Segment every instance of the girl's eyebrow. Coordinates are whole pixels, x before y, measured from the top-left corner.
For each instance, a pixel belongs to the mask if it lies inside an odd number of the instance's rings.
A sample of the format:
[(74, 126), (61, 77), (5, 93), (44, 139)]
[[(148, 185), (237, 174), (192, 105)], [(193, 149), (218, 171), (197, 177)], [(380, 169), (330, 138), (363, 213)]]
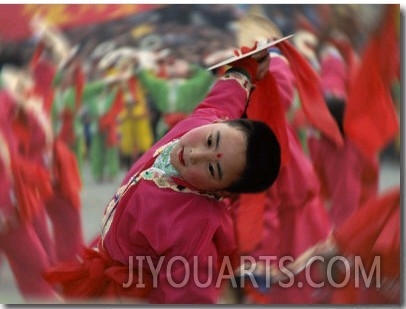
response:
[(216, 144), (215, 149), (217, 150), (219, 146), (220, 136), (220, 131), (217, 131), (216, 138)]
[(222, 180), (223, 174), (221, 167), (219, 162), (216, 163), (218, 172), (219, 180)]
[[(222, 180), (223, 174), (223, 172), (221, 166), (219, 162), (217, 162), (217, 165), (216, 163), (218, 174), (219, 180)], [(220, 135), (220, 131), (217, 131), (216, 136), (216, 144), (215, 149), (218, 150), (220, 140), (221, 136)]]

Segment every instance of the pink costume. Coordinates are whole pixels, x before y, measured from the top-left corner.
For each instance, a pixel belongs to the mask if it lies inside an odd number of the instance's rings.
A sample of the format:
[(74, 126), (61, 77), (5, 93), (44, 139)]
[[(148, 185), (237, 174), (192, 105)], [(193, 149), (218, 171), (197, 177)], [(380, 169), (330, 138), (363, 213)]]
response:
[[(232, 220), (224, 203), (211, 196), (205, 195), (191, 189), (177, 177), (152, 177), (158, 173), (148, 168), (155, 160), (154, 153), (167, 149), (161, 148), (192, 129), (220, 119), (235, 119), (242, 115), (249, 92), (249, 82), (238, 73), (229, 73), (219, 79), (205, 99), (195, 110), (190, 117), (180, 122), (135, 163), (122, 183), (121, 187), (106, 209), (103, 223), (102, 236), (95, 240), (93, 248), (88, 248), (82, 256), (84, 262), (75, 261), (69, 264), (61, 264), (47, 273), (48, 280), (57, 284), (62, 284), (64, 295), (69, 298), (84, 299), (109, 299), (113, 301), (122, 301), (141, 298), (151, 303), (216, 303), (218, 295), (217, 275), (219, 270), (216, 266), (223, 262), (222, 258), (233, 252), (236, 247)], [(180, 284), (186, 277), (184, 262), (170, 263), (181, 256), (190, 267), (190, 276), (182, 288), (171, 286), (170, 279)], [(151, 258), (155, 269), (161, 260), (162, 265), (157, 277), (156, 287), (152, 288), (153, 282), (151, 268), (146, 260)], [(122, 286), (128, 281), (129, 259), (134, 257), (133, 284), (128, 289)], [(209, 282), (207, 287), (201, 288), (193, 277), (194, 267), (198, 267), (197, 273), (199, 282), (204, 283)], [(138, 266), (137, 257), (144, 258), (141, 270)], [(138, 279), (147, 285), (143, 288), (136, 286)], [(134, 175), (138, 175), (136, 182), (131, 182)], [(127, 186), (127, 192), (121, 194)]]
[[(308, 142), (310, 155), (317, 173), (321, 182), (323, 195), (327, 203), (331, 220), (335, 226), (340, 226), (349, 216), (353, 212), (357, 209), (369, 199), (377, 196), (379, 169), (377, 156), (369, 159), (359, 151), (355, 144), (348, 139), (344, 137), (344, 147), (338, 148), (327, 138), (321, 134), (319, 139), (314, 136), (310, 136)], [(347, 99), (348, 79), (348, 75), (345, 63), (339, 54), (331, 52), (322, 58), (320, 75), (321, 79), (321, 87), (326, 97), (333, 96), (345, 100)]]
[[(320, 186), (311, 162), (304, 153), (299, 140), (291, 125), (286, 120), (285, 125), (287, 134), (289, 157), (287, 163), (282, 166), (277, 179), (272, 187), (266, 192), (263, 225), (261, 231), (262, 235), (260, 241), (252, 251), (242, 254), (252, 256), (258, 261), (260, 256), (272, 256), (277, 258), (271, 264), (278, 263), (281, 258), (288, 256), (294, 259), (307, 249), (327, 236), (331, 228), (329, 219), (320, 196)], [(285, 289), (278, 284), (271, 285), (269, 292), (261, 293), (248, 287), (248, 295), (255, 303), (290, 304), (306, 304), (322, 302), (321, 295), (316, 296), (317, 292), (307, 284), (302, 273), (295, 280), (295, 285)], [(288, 110), (293, 99), (295, 79), (288, 65), (281, 58), (277, 57), (271, 59), (270, 71), (276, 79), (283, 109)], [(296, 282), (303, 282), (303, 287), (298, 287)]]
[(19, 136), (13, 131), (12, 120), (15, 116), (15, 103), (6, 91), (0, 91), (0, 100), (2, 111), (0, 115), (0, 193), (0, 248), (7, 258), (15, 278), (19, 291), (27, 301), (42, 300), (55, 297), (54, 289), (43, 279), (42, 274), (50, 264), (50, 259), (43, 245), (43, 239), (47, 237), (47, 231), (42, 198), (52, 193), (48, 176), (40, 167), (18, 153), (18, 144), (23, 145), (24, 141), (19, 140)]

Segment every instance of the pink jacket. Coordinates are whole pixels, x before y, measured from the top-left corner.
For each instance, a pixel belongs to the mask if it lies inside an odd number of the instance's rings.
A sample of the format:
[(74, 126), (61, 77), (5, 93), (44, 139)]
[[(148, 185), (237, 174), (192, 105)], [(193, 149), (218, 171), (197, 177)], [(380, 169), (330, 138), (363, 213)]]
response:
[[(130, 256), (146, 256), (151, 256), (155, 268), (163, 258), (162, 270), (169, 269), (171, 278), (177, 283), (182, 282), (186, 277), (185, 268), (182, 262), (171, 264), (179, 256), (186, 259), (191, 270), (189, 279), (182, 288), (173, 288), (168, 280), (168, 274), (164, 271), (159, 272), (157, 286), (148, 297), (148, 301), (152, 303), (216, 303), (218, 295), (218, 290), (216, 286), (217, 264), (222, 262), (222, 257), (231, 253), (236, 247), (232, 221), (223, 203), (213, 198), (195, 194), (189, 194), (175, 191), (171, 189), (161, 189), (150, 181), (141, 180), (135, 189), (127, 192), (118, 207), (124, 207), (121, 212), (117, 211), (113, 220), (111, 226), (104, 239), (104, 247), (112, 258), (128, 265)], [(220, 80), (214, 86), (206, 98), (195, 110), (189, 118), (179, 123), (141, 158), (133, 166), (122, 184), (126, 184), (131, 176), (147, 162), (159, 147), (181, 136), (193, 128), (210, 123), (220, 118), (239, 118), (243, 112), (247, 95), (246, 91), (236, 80)], [(198, 274), (199, 282), (205, 283), (209, 279), (207, 275), (213, 274), (210, 286), (201, 289), (193, 278), (193, 264), (199, 268)], [(143, 269), (150, 267), (144, 259)], [(212, 256), (212, 267), (209, 263)]]

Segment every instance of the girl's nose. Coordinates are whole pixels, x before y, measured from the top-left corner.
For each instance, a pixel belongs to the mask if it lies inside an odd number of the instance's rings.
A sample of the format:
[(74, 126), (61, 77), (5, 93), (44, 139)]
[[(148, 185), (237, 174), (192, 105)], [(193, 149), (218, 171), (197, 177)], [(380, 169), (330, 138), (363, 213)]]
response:
[(213, 161), (217, 159), (217, 155), (215, 152), (208, 150), (203, 150), (193, 149), (191, 152), (189, 157), (192, 164), (195, 164), (202, 161)]

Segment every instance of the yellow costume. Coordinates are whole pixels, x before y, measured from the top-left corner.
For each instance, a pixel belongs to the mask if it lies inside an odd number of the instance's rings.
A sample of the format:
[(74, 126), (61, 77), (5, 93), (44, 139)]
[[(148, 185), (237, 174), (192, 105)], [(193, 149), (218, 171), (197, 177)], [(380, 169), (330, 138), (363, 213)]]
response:
[(123, 158), (131, 161), (129, 164), (136, 158), (150, 148), (154, 142), (153, 133), (150, 122), (149, 113), (146, 97), (146, 93), (141, 84), (137, 82), (135, 85), (135, 89), (134, 94), (129, 87), (126, 95), (125, 104), (125, 108), (120, 113), (118, 117), (118, 130), (120, 139), (119, 143), (120, 153)]

